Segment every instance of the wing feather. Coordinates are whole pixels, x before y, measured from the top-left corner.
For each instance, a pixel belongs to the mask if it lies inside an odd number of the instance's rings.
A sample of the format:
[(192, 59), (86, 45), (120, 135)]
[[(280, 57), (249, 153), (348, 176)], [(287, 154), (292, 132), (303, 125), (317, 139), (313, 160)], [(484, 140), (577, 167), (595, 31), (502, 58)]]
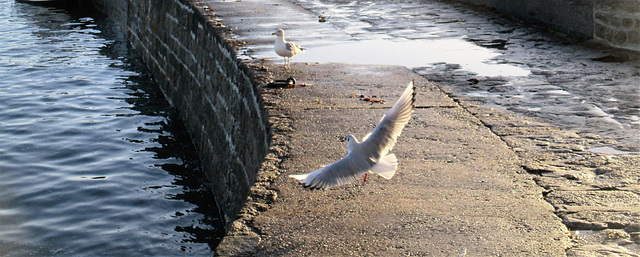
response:
[(285, 48), (289, 51), (290, 51), (295, 55), (303, 52), (301, 48), (297, 45), (291, 42), (286, 42), (285, 44)]
[(403, 129), (410, 119), (413, 112), (415, 99), (415, 86), (411, 81), (401, 96), (391, 109), (384, 116), (371, 134), (365, 136), (364, 141), (357, 146), (357, 150), (350, 151), (348, 155), (342, 159), (319, 169), (311, 173), (299, 175), (290, 175), (290, 177), (298, 180), (307, 187), (322, 189), (344, 184), (351, 183), (358, 177), (370, 170), (380, 161), (384, 161), (375, 170), (389, 180), (393, 175), (397, 167), (397, 160), (394, 155), (389, 155), (387, 159), (381, 160), (394, 146)]
[(408, 85), (401, 96), (390, 110), (384, 116), (371, 134), (362, 143), (360, 149), (367, 149), (369, 152), (362, 154), (366, 155), (370, 155), (373, 160), (378, 160), (386, 155), (394, 146), (403, 129), (410, 119), (414, 110), (415, 94), (415, 87), (412, 80)]
[(354, 182), (353, 181), (358, 177), (367, 172), (371, 167), (368, 161), (360, 155), (348, 154), (347, 156), (340, 160), (310, 173), (302, 175), (290, 175), (289, 177), (300, 180), (302, 180), (299, 182), (311, 188), (323, 189)]

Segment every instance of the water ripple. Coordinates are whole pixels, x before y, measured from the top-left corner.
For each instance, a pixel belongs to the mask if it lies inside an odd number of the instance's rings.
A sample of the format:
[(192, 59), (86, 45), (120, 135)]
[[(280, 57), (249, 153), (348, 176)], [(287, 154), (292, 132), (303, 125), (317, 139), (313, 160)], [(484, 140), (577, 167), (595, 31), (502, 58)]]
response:
[(154, 82), (113, 25), (69, 11), (9, 1), (0, 1), (0, 78), (0, 158), (0, 255), (70, 255), (93, 256), (104, 254), (129, 256), (210, 255), (223, 234), (219, 213), (183, 124), (168, 104)]

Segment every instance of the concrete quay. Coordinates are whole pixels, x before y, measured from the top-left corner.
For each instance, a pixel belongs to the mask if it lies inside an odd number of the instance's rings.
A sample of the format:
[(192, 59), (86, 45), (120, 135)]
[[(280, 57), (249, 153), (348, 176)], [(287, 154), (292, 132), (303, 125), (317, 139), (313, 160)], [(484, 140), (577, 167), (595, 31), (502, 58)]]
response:
[[(262, 98), (270, 118), (272, 138), (271, 151), (267, 156), (248, 201), (217, 250), (218, 256), (388, 256), (411, 255), (434, 256), (526, 256), (564, 256), (570, 245), (570, 233), (554, 213), (554, 208), (543, 199), (543, 190), (523, 168), (516, 152), (477, 118), (434, 85), (406, 67), (340, 64), (293, 63), (291, 70), (284, 70), (280, 62), (247, 58), (247, 65), (253, 67), (264, 87), (268, 81), (295, 77), (298, 87), (285, 89), (263, 89)], [(373, 177), (366, 185), (346, 185), (327, 190), (306, 190), (287, 175), (309, 172), (337, 160), (346, 154), (346, 146), (337, 140), (348, 133), (361, 137), (371, 131), (411, 79), (418, 85), (417, 109), (393, 151), (400, 160), (399, 172), (391, 181)], [(278, 12), (287, 17), (287, 31), (294, 35), (313, 37), (340, 38), (342, 33), (318, 22), (314, 15), (286, 1), (258, 2), (204, 2), (202, 4), (214, 10), (218, 21), (247, 49), (264, 47), (272, 43), (271, 32), (281, 24), (274, 14)], [(358, 95), (377, 96), (384, 104), (360, 101)]]
[[(258, 196), (248, 202), (229, 234), (218, 248), (218, 255), (251, 256), (398, 256), (402, 255), (447, 256), (518, 255), (555, 256), (564, 255), (569, 242), (569, 232), (542, 197), (542, 189), (520, 165), (518, 156), (498, 137), (473, 116), (432, 84), (405, 67), (393, 66), (367, 66), (340, 64), (312, 65), (294, 64), (289, 72), (276, 65), (267, 67), (276, 78), (291, 76), (308, 86), (289, 89), (266, 89), (263, 95), (274, 123), (274, 148), (283, 150), (266, 159), (281, 159), (281, 163), (263, 169), (253, 190), (256, 195), (264, 195), (265, 190), (275, 191), (277, 196), (267, 200)], [(345, 155), (347, 147), (338, 139), (349, 133), (361, 137), (373, 129), (410, 80), (414, 80), (418, 88), (415, 113), (400, 138), (394, 151), (401, 163), (397, 175), (388, 181), (375, 176), (363, 186), (358, 184), (341, 186), (327, 190), (307, 190), (286, 175), (312, 171)], [(366, 102), (350, 96), (357, 95), (377, 96), (384, 104)]]

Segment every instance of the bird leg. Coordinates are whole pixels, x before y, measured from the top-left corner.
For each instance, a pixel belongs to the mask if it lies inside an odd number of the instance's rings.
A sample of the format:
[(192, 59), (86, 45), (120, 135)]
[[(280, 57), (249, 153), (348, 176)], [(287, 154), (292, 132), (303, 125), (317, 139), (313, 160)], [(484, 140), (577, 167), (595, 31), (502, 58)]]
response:
[(365, 173), (364, 182), (363, 180), (362, 186), (364, 186), (367, 180), (368, 173)]

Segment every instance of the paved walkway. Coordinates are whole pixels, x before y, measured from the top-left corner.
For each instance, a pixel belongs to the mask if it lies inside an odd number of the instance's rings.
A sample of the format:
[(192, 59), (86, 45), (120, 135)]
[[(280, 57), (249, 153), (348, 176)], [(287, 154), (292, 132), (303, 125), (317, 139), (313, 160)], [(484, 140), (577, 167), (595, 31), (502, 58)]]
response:
[[(264, 64), (268, 71), (257, 75), (279, 80), (292, 76), (299, 82), (308, 86), (288, 89), (266, 89), (262, 97), (272, 116), (274, 143), (246, 208), (218, 249), (217, 255), (288, 256), (387, 256), (410, 255), (439, 256), (521, 256), (525, 255), (546, 256), (565, 255), (565, 249), (569, 247), (569, 232), (542, 197), (542, 190), (522, 168), (517, 155), (481, 122), (426, 80), (405, 67), (334, 64), (313, 64), (293, 63), (291, 70), (283, 70), (281, 63), (275, 64), (254, 60), (249, 62), (258, 67)], [(361, 137), (372, 130), (382, 116), (395, 101), (410, 80), (414, 80), (418, 88), (415, 112), (393, 151), (400, 161), (398, 174), (389, 181), (374, 176), (363, 186), (357, 184), (341, 186), (328, 190), (306, 190), (287, 175), (309, 172), (337, 160), (346, 154), (346, 146), (337, 140), (348, 133)], [(327, 30), (306, 11), (284, 2), (259, 3), (244, 1), (240, 2), (210, 2), (224, 25), (230, 27), (240, 40), (259, 46), (272, 41), (271, 31), (281, 24), (272, 14), (272, 7), (287, 13), (289, 32), (301, 35), (317, 26), (329, 36), (339, 36), (340, 32)], [(375, 96), (386, 101), (385, 104), (369, 103), (351, 95)]]

